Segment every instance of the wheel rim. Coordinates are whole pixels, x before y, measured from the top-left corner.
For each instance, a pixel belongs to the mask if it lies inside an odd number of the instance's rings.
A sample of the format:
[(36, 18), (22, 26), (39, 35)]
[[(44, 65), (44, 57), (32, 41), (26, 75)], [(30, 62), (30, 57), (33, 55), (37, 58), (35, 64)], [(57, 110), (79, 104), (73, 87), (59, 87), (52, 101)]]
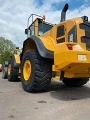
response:
[(11, 64), (9, 64), (8, 67), (8, 75), (10, 75), (11, 71)]
[(29, 60), (27, 60), (24, 62), (23, 71), (23, 76), (25, 81), (28, 81), (30, 77), (31, 73), (31, 64)]

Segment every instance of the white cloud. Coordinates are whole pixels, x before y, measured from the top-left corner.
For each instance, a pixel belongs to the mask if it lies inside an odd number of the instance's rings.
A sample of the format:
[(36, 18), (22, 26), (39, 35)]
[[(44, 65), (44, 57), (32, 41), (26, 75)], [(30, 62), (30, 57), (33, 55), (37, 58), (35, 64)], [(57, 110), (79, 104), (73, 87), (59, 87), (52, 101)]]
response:
[(84, 2), (89, 2), (89, 0), (84, 0)]
[[(53, 4), (60, 4), (61, 2), (70, 1), (68, 0), (42, 0), (42, 5), (38, 4), (38, 0), (18, 0), (20, 1), (16, 0), (0, 0), (0, 36), (7, 38), (11, 40), (18, 46), (22, 47), (22, 44), (25, 39), (26, 39), (26, 35), (24, 33), (24, 29), (26, 28), (27, 24), (27, 18), (28, 18), (30, 14), (34, 13), (38, 14), (42, 16), (42, 15), (46, 15), (46, 21), (53, 23), (58, 23), (60, 21), (61, 11), (62, 10), (54, 9)], [(83, 5), (78, 9), (76, 8), (77, 9), (68, 10), (67, 15), (67, 20), (68, 18), (72, 18), (74, 17), (86, 15), (90, 17), (89, 10), (90, 12), (90, 7), (86, 5), (88, 4), (87, 3)], [(87, 0), (84, 1), (87, 2)]]

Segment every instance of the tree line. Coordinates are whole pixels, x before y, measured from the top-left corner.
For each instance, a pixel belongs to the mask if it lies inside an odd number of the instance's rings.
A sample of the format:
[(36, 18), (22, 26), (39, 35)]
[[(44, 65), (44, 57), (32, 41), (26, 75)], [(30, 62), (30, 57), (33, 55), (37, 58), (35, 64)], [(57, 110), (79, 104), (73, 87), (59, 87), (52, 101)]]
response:
[(16, 45), (10, 40), (3, 38), (5, 37), (0, 37), (0, 64), (3, 64), (4, 61), (8, 61), (11, 55), (13, 55), (16, 51), (15, 52)]

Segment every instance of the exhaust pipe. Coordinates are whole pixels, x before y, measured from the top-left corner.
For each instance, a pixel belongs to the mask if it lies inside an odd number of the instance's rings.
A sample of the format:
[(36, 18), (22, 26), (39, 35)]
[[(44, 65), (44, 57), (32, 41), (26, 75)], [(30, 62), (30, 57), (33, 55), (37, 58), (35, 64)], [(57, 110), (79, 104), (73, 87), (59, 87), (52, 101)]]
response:
[(62, 10), (61, 15), (61, 21), (59, 22), (65, 21), (66, 17), (66, 13), (68, 9), (69, 5), (66, 3)]

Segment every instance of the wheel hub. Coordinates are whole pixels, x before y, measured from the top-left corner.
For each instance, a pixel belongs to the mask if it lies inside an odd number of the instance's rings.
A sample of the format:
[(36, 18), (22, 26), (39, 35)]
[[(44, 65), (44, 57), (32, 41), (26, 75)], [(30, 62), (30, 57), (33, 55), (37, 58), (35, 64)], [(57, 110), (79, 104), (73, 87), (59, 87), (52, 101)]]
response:
[(31, 64), (29, 60), (27, 60), (24, 62), (23, 71), (23, 76), (25, 81), (28, 81), (30, 77), (31, 73)]
[(11, 71), (11, 64), (9, 64), (8, 67), (8, 75), (10, 75)]

